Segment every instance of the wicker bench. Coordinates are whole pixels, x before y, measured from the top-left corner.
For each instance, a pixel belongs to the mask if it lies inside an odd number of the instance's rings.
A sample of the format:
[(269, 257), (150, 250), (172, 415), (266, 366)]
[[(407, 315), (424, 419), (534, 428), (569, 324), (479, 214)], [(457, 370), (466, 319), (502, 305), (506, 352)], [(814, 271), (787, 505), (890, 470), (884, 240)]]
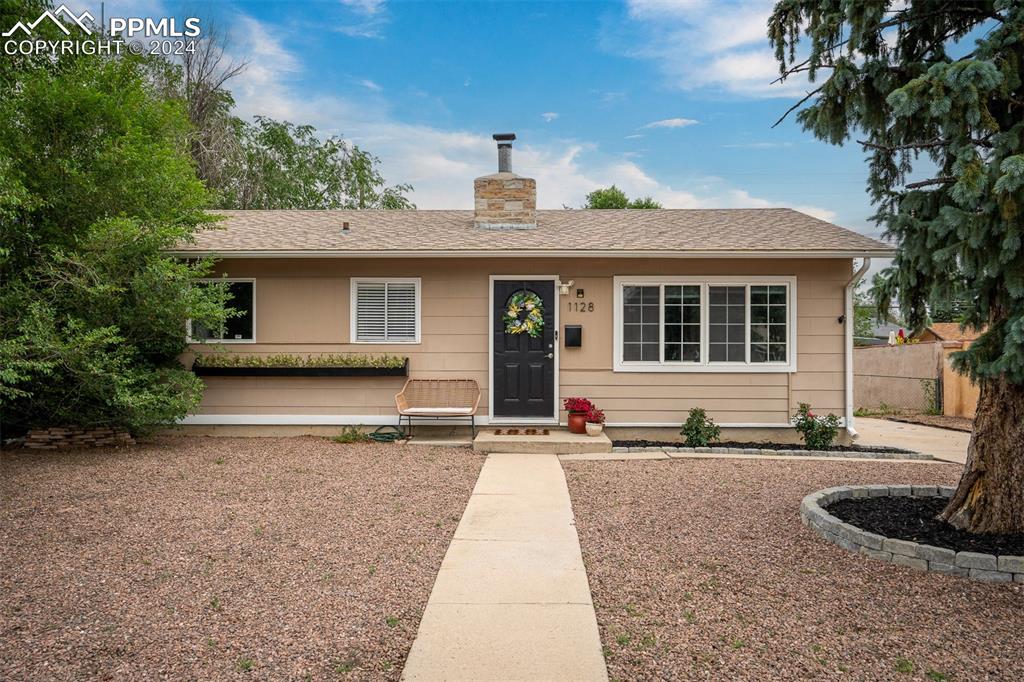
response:
[(476, 381), (467, 379), (409, 379), (405, 384), (401, 392), (395, 396), (396, 405), (399, 415), (399, 428), (404, 417), (407, 421), (411, 433), (413, 417), (439, 419), (469, 418), (473, 434), (475, 438), (475, 417), (480, 398), (480, 390)]

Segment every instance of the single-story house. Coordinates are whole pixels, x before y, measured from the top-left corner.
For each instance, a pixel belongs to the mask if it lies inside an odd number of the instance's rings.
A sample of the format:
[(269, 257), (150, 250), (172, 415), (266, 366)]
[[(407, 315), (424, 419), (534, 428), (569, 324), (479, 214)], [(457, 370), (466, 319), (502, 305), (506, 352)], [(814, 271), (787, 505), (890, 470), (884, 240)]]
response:
[[(538, 210), (536, 181), (511, 172), (511, 135), (498, 135), (498, 172), (474, 180), (474, 210), (333, 211), (287, 210), (218, 211), (226, 220), (174, 252), (181, 257), (216, 256), (244, 315), (196, 341), (215, 342), (238, 354), (383, 353), (408, 357), (410, 378), (475, 378), (482, 390), (478, 424), (554, 425), (565, 421), (560, 400), (570, 396), (588, 397), (605, 410), (608, 428), (678, 429), (692, 407), (702, 407), (724, 428), (743, 428), (771, 436), (788, 427), (798, 403), (809, 402), (817, 412), (839, 414), (852, 431), (852, 289), (873, 257), (891, 257), (892, 247), (792, 209)], [(203, 403), (185, 424), (296, 427), (397, 424), (394, 397), (405, 377), (208, 377)], [(505, 315), (515, 298), (536, 302), (543, 322), (533, 334), (508, 334), (508, 324), (527, 317)], [(195, 343), (194, 353), (210, 352), (207, 343)], [(864, 259), (856, 273), (853, 259)]]

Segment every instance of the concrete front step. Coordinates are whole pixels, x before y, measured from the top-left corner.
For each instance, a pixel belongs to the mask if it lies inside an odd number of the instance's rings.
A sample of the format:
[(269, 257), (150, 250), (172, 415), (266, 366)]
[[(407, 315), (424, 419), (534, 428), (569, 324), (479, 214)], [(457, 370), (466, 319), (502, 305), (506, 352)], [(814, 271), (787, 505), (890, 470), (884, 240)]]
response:
[(526, 435), (521, 427), (519, 435), (507, 435), (502, 427), (500, 436), (494, 429), (481, 430), (473, 441), (473, 450), (484, 453), (501, 452), (505, 453), (552, 454), (610, 453), (613, 445), (607, 435), (603, 433), (595, 437), (584, 434), (573, 434), (563, 429), (550, 429), (547, 435), (540, 434)]

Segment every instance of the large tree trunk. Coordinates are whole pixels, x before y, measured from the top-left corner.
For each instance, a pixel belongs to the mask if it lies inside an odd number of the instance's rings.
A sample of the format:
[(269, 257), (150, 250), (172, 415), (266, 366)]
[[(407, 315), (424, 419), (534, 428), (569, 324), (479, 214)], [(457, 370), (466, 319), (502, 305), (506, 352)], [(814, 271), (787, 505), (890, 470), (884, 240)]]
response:
[(978, 533), (997, 533), (1024, 532), (1024, 386), (1013, 384), (1000, 377), (982, 382), (972, 437), (970, 442), (966, 464), (958, 488), (940, 517), (956, 527)]

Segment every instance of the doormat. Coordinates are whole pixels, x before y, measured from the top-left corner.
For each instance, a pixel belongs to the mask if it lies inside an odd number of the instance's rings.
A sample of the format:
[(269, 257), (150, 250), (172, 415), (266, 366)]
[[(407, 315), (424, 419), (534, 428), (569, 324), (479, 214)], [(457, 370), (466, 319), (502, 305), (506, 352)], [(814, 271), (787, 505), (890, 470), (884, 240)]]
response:
[(550, 430), (546, 428), (542, 429), (528, 428), (524, 429), (512, 428), (507, 429), (496, 429), (493, 434), (497, 435), (516, 436), (522, 435), (529, 436), (546, 436), (550, 435)]

